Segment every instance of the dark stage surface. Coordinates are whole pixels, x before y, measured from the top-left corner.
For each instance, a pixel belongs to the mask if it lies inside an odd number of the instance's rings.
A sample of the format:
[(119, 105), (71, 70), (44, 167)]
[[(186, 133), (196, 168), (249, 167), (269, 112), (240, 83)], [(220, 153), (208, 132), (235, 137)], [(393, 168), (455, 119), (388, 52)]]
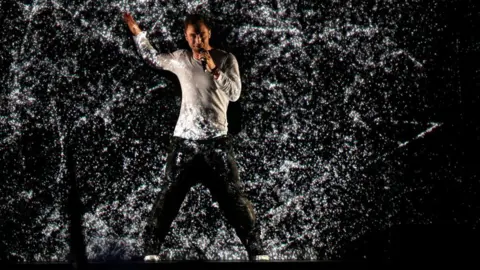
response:
[[(480, 218), (479, 144), (480, 34), (478, 1), (131, 1), (2, 1), (0, 5), (0, 175), (0, 258), (1, 262), (40, 263), (30, 266), (64, 269), (72, 262), (83, 258), (103, 269), (156, 269), (153, 265), (131, 262), (143, 252), (141, 236), (148, 212), (163, 180), (168, 146), (179, 113), (181, 96), (179, 83), (174, 74), (152, 69), (138, 55), (121, 12), (130, 11), (157, 50), (167, 52), (188, 46), (183, 37), (183, 16), (199, 7), (214, 19), (211, 42), (213, 46), (233, 53), (238, 59), (242, 82), (241, 98), (229, 106), (228, 119), (241, 179), (257, 213), (268, 252), (276, 264), (283, 261), (290, 268), (349, 265), (351, 261), (366, 263), (425, 261), (470, 261), (480, 253), (478, 230)], [(244, 260), (248, 255), (205, 188), (196, 185), (188, 195), (165, 243), (161, 256), (173, 260)], [(302, 260), (313, 260), (312, 264), (292, 265)]]
[[(387, 263), (381, 264), (377, 263), (373, 264), (360, 261), (358, 262), (330, 261), (300, 261), (296, 260), (294, 261), (255, 262), (257, 263), (233, 261), (228, 262), (190, 261), (177, 261), (158, 263), (129, 262), (113, 263), (92, 263), (80, 269), (97, 269), (108, 270), (112, 269), (123, 270), (130, 270), (137, 269), (141, 270), (166, 269), (183, 269), (187, 268), (216, 269), (265, 269), (265, 267), (285, 267), (289, 269), (352, 269), (360, 267), (382, 267), (379, 269), (386, 269), (393, 266)], [(40, 269), (42, 268), (55, 270), (74, 269), (70, 264), (55, 263), (43, 264), (38, 263), (36, 264), (21, 264), (22, 269)], [(11, 265), (9, 269), (17, 269), (21, 266), (15, 265)]]

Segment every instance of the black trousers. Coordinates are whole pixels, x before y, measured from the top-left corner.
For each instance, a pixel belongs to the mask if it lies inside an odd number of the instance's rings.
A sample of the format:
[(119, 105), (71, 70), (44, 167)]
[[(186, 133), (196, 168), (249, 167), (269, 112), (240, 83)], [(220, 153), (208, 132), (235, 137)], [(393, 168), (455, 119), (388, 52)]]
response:
[(218, 202), (220, 208), (227, 220), (234, 228), (240, 240), (245, 247), (250, 259), (259, 254), (265, 254), (260, 238), (260, 232), (255, 213), (251, 203), (246, 197), (242, 189), (236, 164), (232, 153), (230, 136), (225, 136), (208, 140), (200, 141), (187, 140), (182, 138), (172, 137), (166, 168), (166, 179), (162, 182), (162, 186), (151, 211), (144, 234), (145, 251), (146, 255), (159, 254), (161, 246), (187, 194), (193, 185), (201, 183), (210, 190), (213, 200)]

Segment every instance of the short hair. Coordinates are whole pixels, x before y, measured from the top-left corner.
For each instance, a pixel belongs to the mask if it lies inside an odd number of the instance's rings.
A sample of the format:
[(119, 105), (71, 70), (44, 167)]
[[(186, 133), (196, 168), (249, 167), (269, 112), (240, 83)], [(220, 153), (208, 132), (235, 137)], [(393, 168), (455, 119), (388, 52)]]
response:
[(206, 27), (210, 30), (211, 30), (211, 25), (207, 17), (198, 13), (195, 13), (191, 14), (187, 14), (184, 20), (184, 30), (186, 30), (189, 24), (190, 25), (197, 25), (200, 23), (204, 23)]

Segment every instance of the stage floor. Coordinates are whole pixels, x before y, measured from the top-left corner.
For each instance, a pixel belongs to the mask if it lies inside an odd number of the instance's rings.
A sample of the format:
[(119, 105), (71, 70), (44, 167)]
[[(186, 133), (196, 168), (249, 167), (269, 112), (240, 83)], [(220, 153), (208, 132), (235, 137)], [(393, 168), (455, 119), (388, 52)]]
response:
[(37, 263), (15, 264), (0, 265), (0, 269), (49, 269), (53, 270), (74, 269), (89, 269), (108, 270), (112, 269), (119, 270), (142, 269), (189, 269), (201, 267), (207, 269), (224, 269), (228, 270), (239, 269), (264, 269), (274, 267), (285, 267), (289, 269), (355, 269), (361, 266), (381, 266), (382, 270), (393, 264), (389, 262), (346, 261), (283, 261), (279, 261), (272, 260), (268, 261), (251, 262), (245, 261), (173, 261), (151, 262), (105, 262), (89, 263), (85, 266), (76, 268), (73, 264), (65, 263)]

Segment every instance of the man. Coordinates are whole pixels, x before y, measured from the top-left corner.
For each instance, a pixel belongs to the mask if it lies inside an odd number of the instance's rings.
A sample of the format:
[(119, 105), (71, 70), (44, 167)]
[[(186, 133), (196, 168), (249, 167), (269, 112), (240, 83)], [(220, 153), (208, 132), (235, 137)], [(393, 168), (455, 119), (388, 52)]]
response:
[(178, 76), (182, 92), (181, 109), (171, 142), (171, 150), (167, 157), (166, 178), (162, 183), (162, 188), (153, 206), (144, 237), (146, 261), (155, 261), (160, 259), (158, 255), (161, 246), (190, 188), (200, 182), (209, 189), (213, 200), (217, 201), (228, 222), (233, 225), (237, 234), (247, 251), (250, 260), (268, 260), (260, 240), (259, 228), (252, 205), (241, 189), (237, 168), (232, 152), (226, 113), (229, 102), (238, 101), (241, 90), (241, 83), (238, 64), (234, 55), (210, 46), (211, 28), (205, 18), (195, 14), (187, 15), (184, 22), (184, 34), (191, 50), (177, 50), (171, 53), (158, 53), (150, 43), (146, 36), (146, 32), (142, 31), (129, 13), (124, 13), (124, 19), (132, 33), (137, 50), (144, 60), (155, 68), (172, 72)]

